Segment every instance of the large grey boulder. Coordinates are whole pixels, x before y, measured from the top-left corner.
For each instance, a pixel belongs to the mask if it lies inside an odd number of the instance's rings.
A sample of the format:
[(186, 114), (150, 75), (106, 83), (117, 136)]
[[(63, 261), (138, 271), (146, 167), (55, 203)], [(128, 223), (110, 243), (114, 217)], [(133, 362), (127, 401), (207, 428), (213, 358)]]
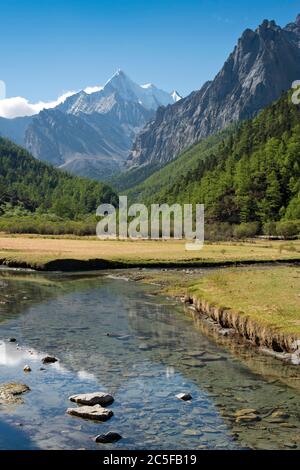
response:
[(95, 405), (93, 406), (81, 406), (77, 408), (68, 408), (67, 411), (68, 414), (74, 416), (86, 419), (89, 419), (99, 421), (106, 421), (112, 417), (113, 416), (113, 412), (99, 405)]

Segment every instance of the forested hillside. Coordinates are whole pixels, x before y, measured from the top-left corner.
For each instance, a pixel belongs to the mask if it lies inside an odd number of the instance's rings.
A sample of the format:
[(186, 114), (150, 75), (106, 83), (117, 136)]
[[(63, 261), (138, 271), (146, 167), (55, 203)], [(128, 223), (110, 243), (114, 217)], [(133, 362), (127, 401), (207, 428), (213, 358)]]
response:
[(33, 158), (27, 151), (6, 139), (0, 138), (0, 213), (7, 212), (15, 207), (23, 209), (24, 213), (51, 213), (63, 218), (73, 219), (88, 214), (94, 214), (97, 206), (103, 202), (116, 202), (116, 195), (110, 187), (104, 184), (82, 178), (71, 176)]
[(300, 106), (292, 103), (290, 95), (285, 95), (276, 102), (264, 110), (255, 119), (242, 123), (238, 129), (231, 130), (227, 135), (214, 136), (194, 146), (161, 171), (156, 173), (129, 192), (132, 199), (136, 198), (148, 204), (152, 202), (204, 203), (206, 207), (206, 220), (212, 222), (228, 222), (234, 224), (256, 221), (262, 223), (284, 219), (300, 219)]

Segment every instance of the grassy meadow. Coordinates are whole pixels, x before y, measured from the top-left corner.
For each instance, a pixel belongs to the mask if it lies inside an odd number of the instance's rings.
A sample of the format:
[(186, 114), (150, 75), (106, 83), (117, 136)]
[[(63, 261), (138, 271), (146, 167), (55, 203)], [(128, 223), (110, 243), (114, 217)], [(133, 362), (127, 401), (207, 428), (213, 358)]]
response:
[(291, 242), (259, 240), (240, 242), (206, 243), (201, 251), (186, 251), (184, 241), (176, 241), (172, 240), (164, 241), (142, 240), (138, 241), (100, 240), (95, 237), (88, 237), (17, 235), (9, 235), (1, 234), (0, 239), (0, 264), (23, 265), (38, 269), (47, 269), (47, 263), (59, 260), (79, 260), (83, 261), (96, 260), (104, 260), (108, 262), (115, 262), (133, 267), (137, 267), (141, 265), (153, 266), (166, 265), (176, 266), (187, 265), (198, 267), (212, 265), (232, 264), (237, 263), (300, 260), (300, 240)]

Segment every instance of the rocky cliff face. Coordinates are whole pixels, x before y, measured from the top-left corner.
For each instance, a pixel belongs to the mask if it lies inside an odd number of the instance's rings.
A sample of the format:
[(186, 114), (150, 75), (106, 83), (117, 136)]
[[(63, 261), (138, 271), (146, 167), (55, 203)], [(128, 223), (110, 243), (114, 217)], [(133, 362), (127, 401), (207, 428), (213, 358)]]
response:
[(128, 166), (137, 166), (156, 163), (163, 165), (175, 158), (185, 149), (203, 138), (224, 128), (234, 121), (243, 120), (252, 117), (290, 88), (294, 80), (300, 79), (300, 14), (294, 23), (289, 24), (284, 28), (279, 27), (274, 21), (265, 21), (254, 31), (247, 29), (239, 40), (237, 45), (214, 80), (205, 84), (201, 89), (176, 103), (165, 108), (159, 108), (154, 119), (140, 133), (135, 142), (128, 161)]

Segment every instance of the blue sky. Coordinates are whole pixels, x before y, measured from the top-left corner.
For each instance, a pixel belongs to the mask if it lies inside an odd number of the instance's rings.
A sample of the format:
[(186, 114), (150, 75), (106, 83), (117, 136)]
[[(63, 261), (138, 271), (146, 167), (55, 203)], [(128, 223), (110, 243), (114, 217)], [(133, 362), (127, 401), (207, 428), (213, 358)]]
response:
[(264, 18), (275, 19), (278, 24), (283, 25), (293, 20), (300, 11), (300, 2), (291, 0), (254, 0), (250, 1), (218, 0), (153, 0), (144, 1), (130, 0), (125, 1), (117, 0), (55, 0), (47, 1), (11, 0), (7, 2), (1, 2), (0, 45), (1, 58), (0, 79), (6, 82), (8, 96), (24, 96), (32, 101), (54, 99), (65, 91), (81, 89), (89, 85), (103, 84), (118, 68), (122, 69), (134, 80), (139, 83), (151, 82), (162, 88), (170, 91), (175, 88), (184, 95), (200, 87), (207, 80), (212, 78), (218, 71), (244, 29), (248, 27), (255, 28)]

